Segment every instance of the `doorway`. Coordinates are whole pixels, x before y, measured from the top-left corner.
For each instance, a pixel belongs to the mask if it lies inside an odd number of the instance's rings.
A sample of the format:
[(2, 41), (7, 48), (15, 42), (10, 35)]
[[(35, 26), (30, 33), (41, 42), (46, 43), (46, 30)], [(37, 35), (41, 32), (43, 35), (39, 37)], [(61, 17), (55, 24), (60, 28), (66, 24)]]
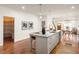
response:
[(14, 43), (14, 17), (4, 16), (3, 19), (3, 27), (4, 25), (3, 30), (3, 37), (4, 35), (3, 39), (4, 37), (3, 42), (4, 47), (5, 46), (10, 45)]

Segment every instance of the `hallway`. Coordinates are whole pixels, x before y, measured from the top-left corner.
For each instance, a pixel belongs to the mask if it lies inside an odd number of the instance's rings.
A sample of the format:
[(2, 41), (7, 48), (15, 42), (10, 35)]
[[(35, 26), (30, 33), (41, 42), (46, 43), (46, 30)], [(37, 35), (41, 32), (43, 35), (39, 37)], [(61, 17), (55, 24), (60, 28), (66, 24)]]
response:
[[(55, 53), (53, 54), (76, 54), (77, 53), (78, 55), (79, 51), (79, 47), (77, 41), (78, 37), (77, 39), (77, 35), (73, 35), (72, 37), (72, 34), (69, 36), (71, 40), (70, 39), (71, 43), (67, 43), (68, 41), (68, 36), (64, 34), (63, 35), (60, 42), (59, 43), (51, 53), (51, 54)], [(30, 51), (29, 48), (29, 39), (27, 39), (14, 43), (7, 41), (7, 42), (2, 49), (2, 46), (0, 49), (0, 54), (33, 54), (35, 52)]]

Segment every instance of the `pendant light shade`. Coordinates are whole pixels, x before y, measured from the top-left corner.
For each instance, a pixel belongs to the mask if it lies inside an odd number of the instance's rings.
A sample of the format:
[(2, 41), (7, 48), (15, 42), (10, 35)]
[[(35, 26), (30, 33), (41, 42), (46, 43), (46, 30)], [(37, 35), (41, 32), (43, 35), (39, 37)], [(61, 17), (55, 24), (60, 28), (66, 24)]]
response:
[(40, 8), (40, 12), (39, 16), (40, 14), (40, 19), (44, 18), (42, 16), (42, 4), (39, 4)]

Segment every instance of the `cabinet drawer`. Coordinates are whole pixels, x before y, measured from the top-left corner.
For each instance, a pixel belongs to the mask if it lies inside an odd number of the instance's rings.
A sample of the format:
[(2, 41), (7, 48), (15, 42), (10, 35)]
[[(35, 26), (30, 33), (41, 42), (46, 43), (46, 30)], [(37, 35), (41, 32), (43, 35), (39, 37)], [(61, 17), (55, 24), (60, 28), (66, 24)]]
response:
[(50, 37), (49, 37), (47, 41), (49, 42), (47, 43), (51, 43), (53, 41), (54, 37), (54, 36)]
[(50, 53), (53, 49), (55, 47), (55, 43), (50, 44), (52, 45), (48, 45), (48, 52)]
[(54, 35), (56, 36), (49, 37), (47, 41), (48, 41), (48, 45), (49, 44), (56, 42), (57, 39), (58, 41), (58, 36)]

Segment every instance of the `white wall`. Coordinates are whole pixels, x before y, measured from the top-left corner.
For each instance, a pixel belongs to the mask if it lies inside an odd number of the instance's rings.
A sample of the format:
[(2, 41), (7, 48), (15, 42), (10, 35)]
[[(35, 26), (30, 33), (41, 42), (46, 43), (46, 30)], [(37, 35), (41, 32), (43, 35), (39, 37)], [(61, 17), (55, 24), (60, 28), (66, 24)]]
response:
[[(38, 20), (38, 16), (35, 15), (30, 13), (26, 13), (26, 12), (21, 10), (20, 12), (18, 9), (15, 8), (19, 8), (17, 7), (14, 8), (17, 10), (9, 9), (9, 6), (8, 8), (2, 7), (0, 7), (0, 33), (1, 31), (0, 36), (0, 41), (2, 45), (3, 39), (3, 26), (2, 28), (3, 24), (2, 21), (3, 21), (2, 17), (5, 16), (13, 16), (15, 19), (15, 31), (14, 35), (15, 33), (14, 39), (15, 37), (15, 42), (21, 40), (28, 38), (29, 38), (29, 33), (33, 32), (36, 31), (34, 32), (41, 31), (41, 22), (39, 18)], [(48, 7), (44, 7), (42, 8), (47, 8), (43, 10), (45, 11), (43, 11), (45, 16), (47, 16), (47, 18), (45, 18), (46, 22), (46, 25), (48, 28), (49, 24), (53, 23), (52, 22), (52, 18), (56, 17), (54, 18), (56, 18), (56, 22), (61, 22), (65, 24), (67, 22), (63, 22), (63, 18), (75, 18), (77, 16), (78, 17), (79, 16), (78, 12), (79, 12), (78, 10), (70, 10), (64, 7), (63, 9), (62, 7), (62, 9), (54, 6), (54, 7), (50, 6), (50, 7), (49, 9), (49, 5)], [(34, 23), (34, 28), (31, 30), (22, 30), (21, 26), (21, 22), (23, 21), (33, 21)], [(35, 9), (37, 8), (33, 9), (31, 7), (31, 10), (35, 10), (34, 11), (38, 9), (39, 8)], [(38, 15), (39, 12), (36, 11)], [(51, 7), (53, 8), (51, 10)], [(45, 10), (46, 10), (48, 11), (46, 12)], [(56, 10), (55, 8), (56, 8), (57, 8)]]
[(0, 16), (0, 46), (4, 45), (3, 44), (3, 23), (2, 16)]
[[(46, 19), (46, 26), (49, 27), (49, 24), (52, 24), (52, 19), (55, 18), (56, 23), (62, 23), (64, 25), (68, 23), (68, 24), (73, 22), (73, 24), (78, 24), (79, 22), (78, 20), (79, 20), (79, 17), (78, 17), (79, 16), (78, 13), (79, 11), (75, 11), (75, 12), (72, 11), (71, 13), (70, 11), (66, 11), (66, 12), (63, 11), (63, 12), (62, 11), (58, 13), (58, 12), (54, 12), (54, 11), (50, 12), (49, 14), (47, 14), (47, 19)], [(67, 21), (64, 20), (72, 20), (67, 22)], [(76, 17), (76, 16), (78, 16)], [(73, 21), (74, 21), (74, 22)]]
[[(15, 37), (14, 35), (15, 42), (21, 40), (28, 38), (29, 38), (29, 33), (34, 32), (40, 31), (41, 29), (40, 30), (41, 26), (41, 25), (40, 21), (37, 16), (32, 14), (20, 11), (16, 10), (8, 9), (10, 8), (0, 7), (0, 17), (1, 15), (0, 20), (0, 45), (2, 45), (3, 39), (3, 18), (2, 20), (3, 16), (10, 16), (16, 18), (14, 19), (15, 23), (15, 29), (14, 33)], [(33, 21), (34, 25), (34, 28), (30, 30), (22, 30), (21, 26), (22, 22), (21, 24), (22, 21)]]

